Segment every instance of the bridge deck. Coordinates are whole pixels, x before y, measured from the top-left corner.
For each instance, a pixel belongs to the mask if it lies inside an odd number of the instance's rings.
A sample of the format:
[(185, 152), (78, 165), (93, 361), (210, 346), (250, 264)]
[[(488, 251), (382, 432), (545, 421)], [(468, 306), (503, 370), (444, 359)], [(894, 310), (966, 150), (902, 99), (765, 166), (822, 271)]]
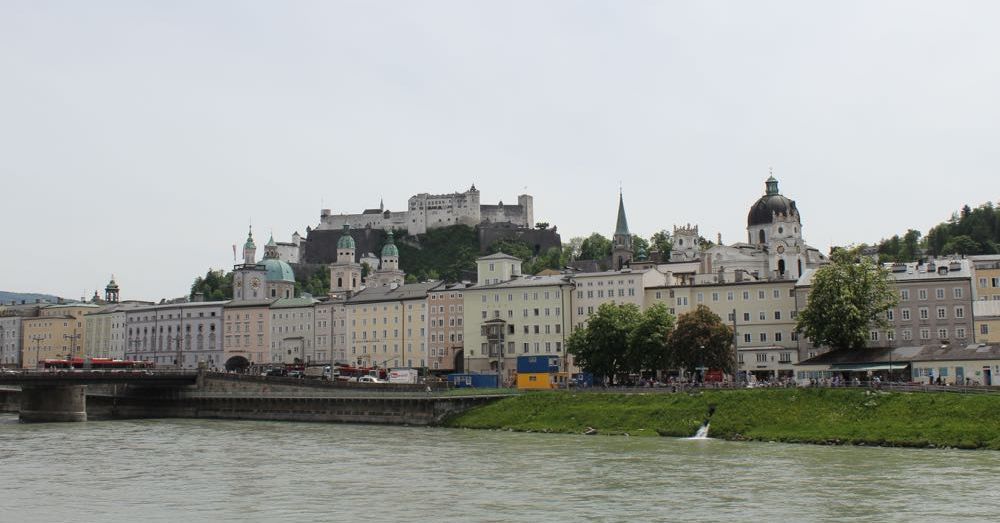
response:
[(130, 384), (148, 386), (175, 386), (194, 385), (197, 380), (198, 372), (172, 371), (106, 371), (68, 370), (66, 371), (27, 371), (0, 373), (0, 385), (29, 386), (63, 386), (101, 384)]

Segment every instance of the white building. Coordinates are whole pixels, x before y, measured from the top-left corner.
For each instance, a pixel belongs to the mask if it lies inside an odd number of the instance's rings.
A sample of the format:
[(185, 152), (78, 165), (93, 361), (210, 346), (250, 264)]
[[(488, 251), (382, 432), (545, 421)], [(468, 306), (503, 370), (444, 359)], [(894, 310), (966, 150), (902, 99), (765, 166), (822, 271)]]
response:
[(495, 223), (511, 223), (523, 227), (533, 227), (533, 197), (526, 194), (519, 195), (515, 205), (505, 204), (501, 201), (496, 205), (480, 205), (480, 193), (473, 185), (469, 190), (461, 193), (439, 194), (420, 193), (409, 198), (407, 211), (388, 211), (381, 202), (379, 208), (367, 209), (360, 214), (333, 214), (330, 209), (323, 209), (317, 229), (340, 229), (346, 224), (353, 228), (366, 228), (406, 230), (410, 234), (422, 234), (431, 229), (459, 224), (474, 226), (484, 222)]
[(223, 328), (223, 308), (228, 301), (167, 304), (136, 308), (126, 311), (127, 347), (125, 354), (126, 359), (137, 359), (155, 362), (159, 366), (179, 366), (185, 369), (195, 369), (202, 362), (210, 368), (220, 368), (224, 365), (222, 336)]
[[(315, 312), (314, 307), (318, 300), (307, 297), (279, 299), (270, 305), (270, 336), (271, 346), (270, 354), (272, 363), (312, 363), (317, 356), (314, 350), (315, 346)], [(318, 362), (325, 362), (325, 358)]]

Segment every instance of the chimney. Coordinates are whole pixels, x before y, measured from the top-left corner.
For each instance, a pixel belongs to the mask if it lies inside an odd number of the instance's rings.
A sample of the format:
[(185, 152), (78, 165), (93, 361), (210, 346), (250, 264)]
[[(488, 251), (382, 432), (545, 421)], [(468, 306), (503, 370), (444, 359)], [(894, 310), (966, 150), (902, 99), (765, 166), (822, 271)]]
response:
[(196, 302), (204, 302), (204, 293), (202, 292), (195, 292), (193, 301)]

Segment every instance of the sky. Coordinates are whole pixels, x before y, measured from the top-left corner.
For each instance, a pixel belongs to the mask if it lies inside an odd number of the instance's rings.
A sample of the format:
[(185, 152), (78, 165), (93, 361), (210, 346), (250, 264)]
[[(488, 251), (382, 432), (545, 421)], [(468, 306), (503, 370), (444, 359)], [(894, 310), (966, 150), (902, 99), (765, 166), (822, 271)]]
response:
[(244, 242), (251, 221), (261, 246), (271, 232), (279, 242), (318, 223), (321, 207), (348, 214), (379, 205), (401, 211), (412, 194), (463, 191), (476, 184), (484, 203), (513, 202), (523, 191), (534, 195), (535, 219), (556, 225), (563, 238), (613, 232), (621, 187), (632, 232), (644, 236), (678, 225), (697, 224), (703, 236), (729, 243), (745, 240), (747, 214), (771, 172), (801, 212), (805, 240), (817, 248), (875, 241), (914, 228), (924, 232), (963, 206), (996, 201), (1000, 143), (1000, 3), (991, 1), (514, 1), (87, 1), (3, 0), (0, 4), (0, 228), (0, 290), (89, 297), (114, 274), (125, 298), (154, 300), (185, 295), (196, 275), (233, 265), (232, 244)]

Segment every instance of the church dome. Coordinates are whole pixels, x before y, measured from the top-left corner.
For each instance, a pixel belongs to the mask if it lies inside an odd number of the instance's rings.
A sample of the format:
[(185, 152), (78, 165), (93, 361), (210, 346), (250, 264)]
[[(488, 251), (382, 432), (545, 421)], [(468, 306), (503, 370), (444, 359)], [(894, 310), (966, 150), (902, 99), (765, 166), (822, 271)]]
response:
[(398, 249), (394, 244), (394, 236), (392, 231), (390, 230), (387, 235), (387, 242), (384, 246), (381, 252), (381, 257), (384, 258), (390, 257), (394, 257), (399, 258), (399, 253)]
[(338, 249), (352, 249), (352, 250), (356, 248), (355, 242), (353, 238), (350, 233), (350, 225), (345, 223), (343, 227), (343, 233), (338, 241), (337, 246)]
[(798, 211), (794, 201), (780, 194), (778, 190), (778, 182), (775, 178), (771, 177), (766, 181), (766, 194), (763, 196), (752, 206), (748, 215), (748, 227), (770, 224), (774, 221), (774, 214), (785, 215), (794, 215), (798, 218)]
[(270, 282), (286, 282), (295, 283), (294, 273), (291, 267), (288, 263), (276, 258), (268, 258), (263, 260), (263, 264), (266, 268), (266, 279)]

